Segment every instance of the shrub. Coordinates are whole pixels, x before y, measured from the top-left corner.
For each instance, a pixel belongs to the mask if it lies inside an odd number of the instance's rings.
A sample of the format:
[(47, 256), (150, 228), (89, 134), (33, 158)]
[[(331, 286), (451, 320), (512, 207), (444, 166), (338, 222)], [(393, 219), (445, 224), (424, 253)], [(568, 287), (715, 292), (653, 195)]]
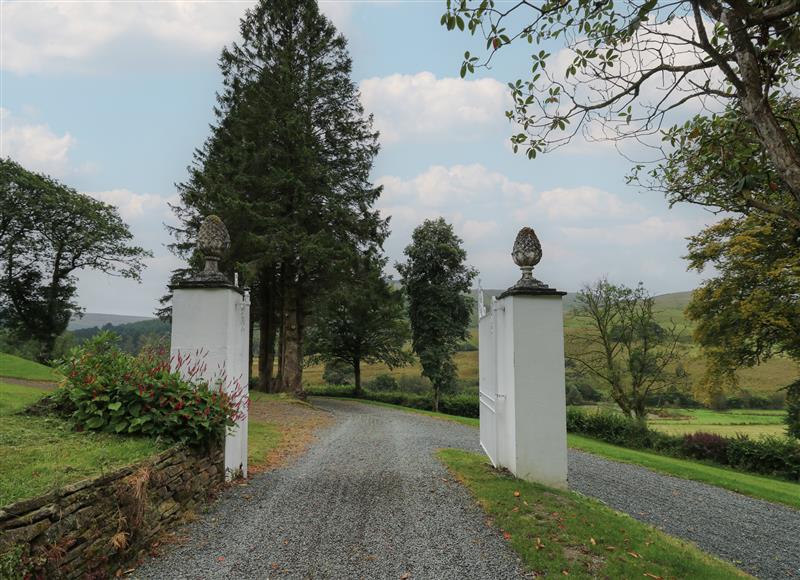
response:
[(402, 391), (421, 394), (422, 393), (429, 393), (432, 388), (431, 382), (426, 378), (418, 375), (416, 376), (405, 375), (400, 377), (398, 384), (399, 390)]
[(331, 362), (326, 362), (323, 373), (323, 380), (330, 385), (349, 385), (354, 383), (354, 372), (352, 367), (340, 361), (329, 361)]
[(800, 443), (792, 439), (783, 437), (763, 437), (755, 440), (743, 435), (729, 439), (727, 451), (727, 464), (734, 468), (768, 475), (772, 475), (800, 481)]
[(787, 425), (787, 432), (789, 436), (800, 439), (800, 379), (786, 387), (786, 408), (787, 412), (785, 420)]
[(368, 390), (375, 391), (398, 391), (398, 382), (391, 374), (380, 374), (375, 377), (364, 385)]
[[(221, 442), (226, 428), (234, 425), (241, 413), (240, 407), (246, 388), (245, 384), (232, 395), (210, 389), (208, 383), (183, 379), (178, 371), (170, 371), (170, 362), (163, 353), (150, 349), (137, 356), (124, 353), (117, 347), (114, 336), (109, 333), (101, 333), (71, 351), (69, 357), (59, 366), (66, 379), (64, 386), (51, 396), (54, 411), (72, 421), (79, 430), (84, 429), (161, 438), (190, 445), (203, 445)], [(190, 378), (197, 375), (204, 369), (201, 358), (180, 357), (177, 363), (178, 369), (185, 368)]]
[(708, 460), (723, 464), (727, 464), (727, 455), (729, 439), (720, 435), (716, 434), (700, 432), (690, 434), (686, 434), (683, 439), (682, 449), (684, 454), (689, 457), (702, 460)]
[(475, 418), (479, 418), (479, 399), (477, 395), (463, 394), (458, 394), (454, 395), (446, 395), (442, 397), (439, 403), (439, 411), (443, 413), (460, 416)]
[(570, 407), (567, 411), (567, 431), (587, 435), (617, 445), (640, 449), (651, 449), (666, 453), (674, 454), (679, 447), (681, 442), (680, 438), (654, 431), (647, 428), (646, 424), (621, 414), (609, 411), (586, 411)]

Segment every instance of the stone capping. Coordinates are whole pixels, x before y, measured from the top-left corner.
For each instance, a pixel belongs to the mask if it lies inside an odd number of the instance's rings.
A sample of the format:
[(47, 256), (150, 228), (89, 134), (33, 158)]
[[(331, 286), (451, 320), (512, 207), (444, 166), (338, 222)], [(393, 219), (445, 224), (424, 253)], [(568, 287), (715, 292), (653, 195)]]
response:
[(224, 481), (223, 453), (221, 449), (202, 452), (177, 445), (136, 464), (67, 485), (34, 498), (24, 499), (0, 508), (0, 557), (12, 550), (21, 549), (20, 561), (34, 577), (81, 578), (88, 575), (94, 577), (112, 576), (117, 570), (129, 568), (146, 553), (152, 543), (164, 532), (180, 524), (186, 514), (202, 506)]
[(210, 279), (189, 279), (167, 286), (172, 291), (179, 289), (228, 289), (233, 290), (242, 295), (244, 295), (244, 289), (225, 281)]
[(497, 300), (510, 296), (519, 295), (542, 296), (563, 296), (567, 294), (567, 292), (544, 286), (540, 287), (520, 286), (512, 286), (498, 296)]

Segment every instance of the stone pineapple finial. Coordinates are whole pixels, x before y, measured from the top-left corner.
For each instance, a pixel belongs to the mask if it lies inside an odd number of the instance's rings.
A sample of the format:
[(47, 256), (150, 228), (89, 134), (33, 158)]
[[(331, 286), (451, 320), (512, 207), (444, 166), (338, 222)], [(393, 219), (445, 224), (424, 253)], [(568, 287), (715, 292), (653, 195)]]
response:
[(532, 276), (532, 270), (540, 261), (542, 257), (542, 250), (540, 242), (534, 230), (529, 227), (523, 227), (519, 232), (515, 240), (511, 255), (516, 265), (518, 265), (522, 271), (522, 277), (513, 288), (545, 288), (546, 285)]
[(203, 253), (205, 260), (205, 266), (201, 276), (203, 279), (212, 280), (228, 281), (225, 275), (219, 271), (218, 265), (219, 261), (224, 253), (230, 246), (230, 236), (226, 227), (219, 216), (215, 215), (210, 215), (205, 218), (198, 231), (197, 240), (197, 248)]

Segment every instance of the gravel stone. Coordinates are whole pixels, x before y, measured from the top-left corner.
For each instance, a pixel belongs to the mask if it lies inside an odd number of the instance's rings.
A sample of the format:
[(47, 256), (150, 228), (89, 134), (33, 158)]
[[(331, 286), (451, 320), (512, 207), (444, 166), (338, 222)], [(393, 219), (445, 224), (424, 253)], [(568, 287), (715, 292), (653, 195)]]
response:
[(571, 450), (569, 457), (569, 486), (573, 490), (598, 499), (614, 509), (624, 512), (639, 520), (653, 525), (671, 535), (693, 542), (703, 550), (729, 561), (758, 578), (767, 579), (800, 578), (800, 512), (786, 506), (752, 498), (710, 485), (660, 474), (639, 466), (612, 461), (586, 453)]
[(317, 434), (319, 439), (306, 454), (287, 467), (253, 477), (249, 485), (232, 489), (206, 514), (184, 530), (190, 539), (162, 557), (150, 560), (133, 574), (133, 578), (172, 579), (262, 578), (365, 579), (428, 579), (514, 579), (524, 577), (518, 558), (495, 529), (488, 526), (485, 515), (466, 490), (452, 479), (434, 455), (437, 448), (456, 447), (479, 451), (477, 431), (466, 426), (409, 413), (347, 401), (315, 400), (315, 404), (336, 413), (337, 423)]
[[(443, 579), (500, 579), (524, 577), (519, 561), (463, 487), (454, 482), (433, 454), (437, 448), (453, 447), (480, 452), (477, 429), (412, 413), (347, 401), (316, 399), (315, 404), (336, 414), (337, 423), (319, 433), (319, 442), (290, 466), (252, 478), (249, 485), (230, 490), (208, 513), (184, 530), (191, 539), (162, 557), (150, 560), (133, 574), (133, 578), (176, 579), (256, 578), (365, 579)], [(787, 507), (750, 498), (720, 488), (656, 473), (641, 467), (607, 460), (585, 453), (569, 451), (569, 483), (572, 490), (596, 498), (615, 509), (691, 542), (762, 579), (800, 578), (800, 512)]]

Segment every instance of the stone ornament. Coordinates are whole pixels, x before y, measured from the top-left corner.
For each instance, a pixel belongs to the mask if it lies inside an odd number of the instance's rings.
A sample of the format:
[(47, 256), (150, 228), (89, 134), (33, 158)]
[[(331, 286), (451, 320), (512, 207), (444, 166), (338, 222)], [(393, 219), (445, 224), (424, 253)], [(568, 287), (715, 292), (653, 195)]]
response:
[(529, 227), (524, 227), (519, 232), (515, 240), (511, 255), (515, 263), (522, 271), (522, 277), (513, 288), (545, 288), (546, 285), (532, 276), (532, 269), (541, 261), (542, 255), (542, 250), (540, 242), (534, 230)]
[(220, 217), (216, 215), (210, 215), (205, 218), (198, 231), (197, 240), (197, 247), (202, 253), (205, 259), (205, 267), (198, 277), (204, 280), (212, 281), (217, 280), (227, 282), (226, 276), (219, 271), (218, 264), (224, 253), (230, 246), (230, 236), (226, 227)]

